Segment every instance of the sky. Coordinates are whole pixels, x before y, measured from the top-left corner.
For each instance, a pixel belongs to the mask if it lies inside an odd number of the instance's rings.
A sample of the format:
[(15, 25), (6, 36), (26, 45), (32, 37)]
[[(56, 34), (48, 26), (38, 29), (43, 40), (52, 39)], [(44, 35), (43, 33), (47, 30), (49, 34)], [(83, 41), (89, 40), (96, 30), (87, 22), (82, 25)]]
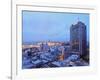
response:
[(85, 23), (87, 31), (87, 42), (89, 39), (89, 14), (87, 13), (88, 14), (84, 13), (69, 13), (65, 12), (67, 13), (55, 12), (57, 13), (53, 12), (41, 12), (27, 11), (23, 11), (22, 14), (22, 26), (23, 24), (22, 28), (23, 26), (22, 30), (23, 42), (27, 42), (40, 41), (50, 41), (48, 40), (53, 41), (69, 41), (70, 39), (70, 28), (72, 24), (76, 24), (79, 21), (83, 22), (84, 23)]

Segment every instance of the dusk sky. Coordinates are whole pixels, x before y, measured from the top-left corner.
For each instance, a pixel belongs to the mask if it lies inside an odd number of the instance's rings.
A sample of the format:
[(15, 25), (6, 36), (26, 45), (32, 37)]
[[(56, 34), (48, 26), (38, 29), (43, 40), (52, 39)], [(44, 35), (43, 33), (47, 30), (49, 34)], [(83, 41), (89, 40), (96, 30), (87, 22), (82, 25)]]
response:
[(87, 30), (87, 40), (89, 40), (89, 14), (75, 13), (62, 13), (46, 12), (37, 12), (27, 11), (23, 11), (22, 13), (23, 29), (22, 33), (23, 37), (23, 42), (27, 42), (40, 41), (50, 41), (48, 40), (53, 41), (69, 41), (70, 39), (70, 28), (72, 24), (76, 24), (79, 21), (83, 21), (81, 22), (85, 23)]

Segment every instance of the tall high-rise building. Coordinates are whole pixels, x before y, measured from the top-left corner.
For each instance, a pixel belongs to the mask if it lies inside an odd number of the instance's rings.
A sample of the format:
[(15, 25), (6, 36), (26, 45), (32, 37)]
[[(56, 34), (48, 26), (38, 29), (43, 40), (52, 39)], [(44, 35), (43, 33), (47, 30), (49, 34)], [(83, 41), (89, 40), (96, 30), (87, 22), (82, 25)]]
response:
[(79, 21), (78, 20), (77, 24), (73, 25), (72, 23), (72, 26), (70, 28), (70, 37), (71, 47), (71, 51), (74, 52), (79, 53), (77, 54), (82, 55), (86, 54), (86, 41), (87, 43), (86, 38), (86, 26), (83, 22)]

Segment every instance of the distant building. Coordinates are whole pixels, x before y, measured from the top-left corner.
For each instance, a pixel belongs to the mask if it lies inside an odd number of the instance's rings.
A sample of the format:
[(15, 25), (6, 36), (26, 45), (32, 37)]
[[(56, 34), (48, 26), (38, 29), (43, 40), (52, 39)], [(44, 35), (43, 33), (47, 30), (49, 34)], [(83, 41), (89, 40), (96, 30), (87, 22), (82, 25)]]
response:
[(79, 53), (79, 55), (83, 55), (86, 54), (86, 26), (83, 22), (79, 21), (78, 22), (78, 23), (74, 25), (72, 23), (72, 26), (70, 28), (70, 37), (71, 47), (71, 51), (77, 53)]
[(40, 51), (43, 51), (43, 43), (41, 43), (40, 46)]
[(40, 50), (43, 51), (48, 52), (49, 48), (47, 41), (46, 43), (42, 43), (40, 46)]
[(59, 56), (59, 60), (63, 61), (64, 60), (65, 50), (65, 49), (62, 45), (61, 48), (61, 55)]
[(70, 55), (71, 49), (70, 45), (66, 45), (65, 48), (65, 52), (64, 57), (66, 58)]

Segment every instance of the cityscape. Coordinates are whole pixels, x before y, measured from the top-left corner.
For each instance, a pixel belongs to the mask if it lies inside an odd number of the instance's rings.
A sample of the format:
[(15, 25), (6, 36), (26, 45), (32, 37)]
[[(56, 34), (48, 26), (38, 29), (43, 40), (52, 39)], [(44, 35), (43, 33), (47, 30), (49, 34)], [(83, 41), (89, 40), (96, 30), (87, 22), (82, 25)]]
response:
[[(46, 17), (46, 19), (44, 23), (39, 21), (41, 16), (42, 16), (42, 20), (43, 22), (46, 15), (46, 14), (50, 14), (51, 17), (53, 16), (51, 15), (55, 16), (55, 14), (55, 13), (45, 13), (41, 12), (42, 13), (41, 15), (39, 11), (35, 16), (40, 15), (39, 18), (37, 16), (34, 20), (32, 17), (28, 16), (28, 18), (26, 18), (24, 16), (28, 12), (23, 12), (23, 33), (22, 48), (22, 69), (26, 69), (43, 68), (48, 68), (65, 67), (72, 67), (85, 66), (89, 66), (89, 47), (89, 25), (87, 25), (82, 19), (89, 19), (89, 15), (87, 14), (76, 14), (71, 18), (73, 19), (77, 15), (81, 17), (81, 16), (83, 17), (81, 20), (81, 18), (75, 21), (75, 23), (71, 23), (70, 26), (66, 27), (67, 26), (65, 25), (64, 29), (60, 24), (60, 28), (63, 28), (63, 31), (65, 32), (64, 35), (61, 35), (63, 33), (61, 30), (61, 34), (57, 29), (58, 26), (54, 25), (58, 23), (55, 18), (51, 18)], [(32, 26), (30, 30), (24, 28), (24, 24), (25, 25), (31, 26), (29, 25), (30, 23), (30, 21), (35, 21), (37, 19), (40, 24), (36, 31), (36, 29), (34, 29), (35, 24), (33, 25), (31, 24)], [(55, 26), (55, 28), (51, 26), (53, 28), (48, 28), (47, 23), (48, 20), (48, 25), (52, 25), (51, 24)], [(67, 13), (63, 15), (65, 16), (69, 15), (71, 16), (74, 14), (68, 13)], [(36, 14), (35, 12), (31, 12), (31, 15)], [(58, 16), (59, 15), (63, 14), (63, 13), (56, 13)], [(84, 16), (84, 15), (88, 16), (88, 18)], [(28, 24), (26, 21), (28, 20), (29, 22)], [(59, 18), (55, 17), (58, 19), (61, 19)], [(89, 24), (89, 22), (85, 21)], [(67, 18), (66, 22), (68, 20)], [(67, 24), (67, 23), (68, 22), (64, 23)], [(49, 34), (52, 33), (52, 35)], [(29, 14), (30, 16), (30, 11)], [(46, 26), (45, 28), (43, 27)], [(49, 20), (51, 19), (51, 21)], [(25, 21), (26, 23), (24, 23)], [(30, 28), (29, 26), (28, 28)], [(35, 33), (35, 37), (34, 35)], [(59, 36), (60, 34), (61, 36)], [(71, 22), (71, 19), (70, 20)], [(55, 20), (55, 23), (54, 22)], [(66, 28), (66, 31), (65, 29)], [(40, 33), (42, 34), (39, 34)], [(28, 36), (30, 37), (27, 37)]]

